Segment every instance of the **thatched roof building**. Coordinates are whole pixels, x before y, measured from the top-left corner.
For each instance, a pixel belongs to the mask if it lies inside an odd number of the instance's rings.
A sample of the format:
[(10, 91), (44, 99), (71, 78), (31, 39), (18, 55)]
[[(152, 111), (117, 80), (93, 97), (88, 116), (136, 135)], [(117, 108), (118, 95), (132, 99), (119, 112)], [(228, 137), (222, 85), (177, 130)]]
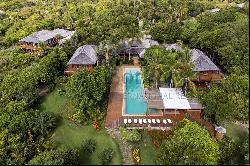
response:
[(198, 49), (192, 49), (190, 50), (191, 58), (191, 62), (192, 62), (194, 66), (193, 71), (220, 71), (220, 70), (210, 59), (207, 55), (200, 50)]
[(92, 65), (96, 64), (97, 60), (98, 60), (96, 50), (95, 51), (96, 47), (95, 45), (84, 45), (80, 47), (75, 51), (75, 52), (71, 58), (68, 63), (68, 65)]

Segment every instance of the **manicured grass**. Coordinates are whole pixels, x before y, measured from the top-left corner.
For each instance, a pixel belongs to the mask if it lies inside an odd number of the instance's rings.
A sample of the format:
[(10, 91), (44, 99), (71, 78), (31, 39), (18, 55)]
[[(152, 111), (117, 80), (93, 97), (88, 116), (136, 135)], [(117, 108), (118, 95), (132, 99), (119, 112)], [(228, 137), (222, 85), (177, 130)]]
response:
[(67, 97), (58, 94), (57, 90), (55, 90), (48, 95), (42, 99), (42, 102), (39, 109), (43, 111), (47, 111), (52, 112), (56, 114), (58, 114), (62, 112), (64, 107), (67, 103)]
[(66, 118), (69, 113), (73, 109), (70, 105), (69, 100), (63, 96), (58, 94), (55, 90), (46, 97), (41, 105), (40, 109), (44, 111), (49, 111), (62, 116), (62, 119), (58, 127), (57, 127), (52, 135), (52, 139), (61, 147), (76, 148), (80, 148), (81, 143), (86, 139), (92, 138), (96, 140), (97, 144), (95, 152), (90, 156), (80, 153), (80, 164), (85, 165), (101, 165), (100, 161), (98, 157), (99, 153), (105, 148), (109, 148), (109, 147), (113, 148), (114, 152), (114, 156), (111, 163), (117, 165), (121, 164), (122, 160), (121, 154), (118, 146), (114, 140), (110, 137), (105, 129), (101, 129), (98, 131), (91, 127), (92, 126), (87, 126), (77, 125), (73, 123)]
[(155, 165), (154, 161), (156, 158), (157, 153), (158, 151), (154, 146), (151, 141), (151, 138), (144, 132), (142, 132), (142, 142), (140, 144), (141, 165)]
[(225, 121), (224, 126), (226, 129), (226, 133), (227, 131), (226, 135), (227, 135), (235, 140), (235, 141), (240, 142), (248, 135), (248, 130), (245, 128), (232, 122), (226, 122)]

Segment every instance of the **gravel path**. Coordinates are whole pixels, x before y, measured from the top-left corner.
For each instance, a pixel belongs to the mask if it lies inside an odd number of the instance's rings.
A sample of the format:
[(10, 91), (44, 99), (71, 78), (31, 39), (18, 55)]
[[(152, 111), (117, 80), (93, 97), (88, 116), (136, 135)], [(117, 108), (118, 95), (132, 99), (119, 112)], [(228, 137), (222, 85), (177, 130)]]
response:
[(107, 131), (112, 138), (116, 139), (119, 145), (121, 153), (122, 153), (123, 161), (122, 165), (134, 165), (133, 158), (132, 159), (132, 154), (131, 150), (132, 146), (130, 145), (124, 140), (122, 138), (119, 131), (116, 129), (109, 129), (111, 128), (107, 129)]

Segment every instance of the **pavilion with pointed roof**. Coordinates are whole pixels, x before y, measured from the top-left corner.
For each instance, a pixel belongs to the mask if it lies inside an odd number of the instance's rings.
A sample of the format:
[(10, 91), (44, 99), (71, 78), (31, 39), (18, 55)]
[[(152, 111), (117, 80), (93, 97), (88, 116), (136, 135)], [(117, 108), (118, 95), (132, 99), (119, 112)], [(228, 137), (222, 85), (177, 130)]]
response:
[(130, 60), (130, 57), (135, 57), (144, 58), (145, 49), (155, 45), (159, 45), (160, 44), (156, 41), (152, 39), (150, 35), (144, 35), (142, 39), (139, 40), (134, 38), (129, 40), (121, 41), (117, 49), (116, 50), (116, 54), (126, 57), (128, 56)]
[(75, 51), (75, 52), (67, 64), (67, 67), (64, 72), (65, 75), (70, 75), (74, 73), (78, 68), (86, 68), (90, 69), (97, 64), (98, 59), (96, 49), (97, 47), (94, 45), (84, 45), (80, 47)]

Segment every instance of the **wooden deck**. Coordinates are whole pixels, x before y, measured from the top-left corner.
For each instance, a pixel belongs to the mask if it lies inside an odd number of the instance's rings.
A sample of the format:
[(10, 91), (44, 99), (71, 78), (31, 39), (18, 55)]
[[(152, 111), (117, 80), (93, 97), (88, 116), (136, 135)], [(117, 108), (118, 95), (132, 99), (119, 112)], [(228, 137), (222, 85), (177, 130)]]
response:
[(112, 78), (112, 84), (110, 90), (108, 106), (107, 114), (105, 122), (105, 127), (110, 127), (111, 123), (120, 118), (121, 116), (122, 118), (122, 112), (123, 98), (124, 100), (123, 94), (124, 96), (123, 87), (123, 70), (126, 66), (126, 68), (131, 67), (135, 67), (137, 66), (129, 65), (122, 65), (116, 67), (116, 72)]

